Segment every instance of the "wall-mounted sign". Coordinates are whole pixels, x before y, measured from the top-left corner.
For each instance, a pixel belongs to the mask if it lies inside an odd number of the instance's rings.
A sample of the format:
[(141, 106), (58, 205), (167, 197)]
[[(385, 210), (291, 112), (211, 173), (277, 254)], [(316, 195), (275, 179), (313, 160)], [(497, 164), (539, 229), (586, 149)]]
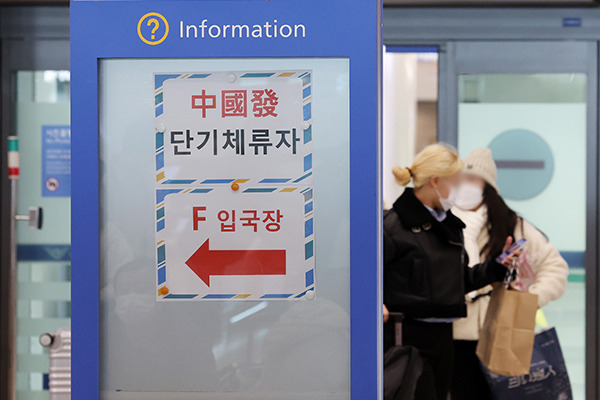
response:
[(157, 297), (161, 300), (200, 300), (233, 299), (239, 300), (312, 298), (314, 294), (314, 255), (312, 167), (311, 71), (261, 71), (155, 74), (156, 188)]
[[(503, 132), (493, 139), (488, 146), (492, 151), (498, 170), (498, 185), (503, 196), (511, 200), (527, 200), (533, 198), (543, 192), (549, 185), (554, 174), (554, 156), (548, 143), (538, 134), (528, 129), (522, 128), (520, 129), (510, 129)], [(519, 185), (514, 184), (519, 181)]]
[(71, 130), (69, 125), (44, 125), (42, 128), (42, 193), (43, 197), (70, 197), (71, 193)]

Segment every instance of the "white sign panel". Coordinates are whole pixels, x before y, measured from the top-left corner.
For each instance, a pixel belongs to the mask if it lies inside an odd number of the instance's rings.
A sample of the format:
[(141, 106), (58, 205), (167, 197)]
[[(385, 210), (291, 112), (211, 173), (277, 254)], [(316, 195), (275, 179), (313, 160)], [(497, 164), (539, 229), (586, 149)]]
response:
[(165, 251), (165, 270), (159, 269), (159, 283), (168, 281), (169, 290), (177, 291), (166, 298), (215, 299), (286, 299), (304, 295), (314, 282), (313, 242), (312, 193), (310, 188), (258, 193), (234, 193), (226, 186), (206, 193), (195, 193), (186, 190), (165, 196), (164, 205), (166, 218), (164, 228), (157, 232), (157, 240)]
[[(164, 133), (164, 179), (198, 183), (199, 178), (209, 175), (211, 179), (227, 179), (233, 177), (258, 177), (279, 182), (310, 183), (312, 179), (310, 171), (305, 171), (305, 163), (312, 154), (312, 132), (310, 128), (311, 98), (310, 72), (223, 72), (207, 74), (185, 74), (164, 81), (159, 95), (162, 102), (156, 109), (155, 129)], [(170, 75), (157, 75), (164, 78)]]
[(236, 71), (232, 72), (174, 74), (155, 74), (156, 180), (156, 231), (157, 297), (159, 301), (186, 300), (224, 300), (297, 299), (314, 297), (314, 255), (312, 167), (311, 71)]

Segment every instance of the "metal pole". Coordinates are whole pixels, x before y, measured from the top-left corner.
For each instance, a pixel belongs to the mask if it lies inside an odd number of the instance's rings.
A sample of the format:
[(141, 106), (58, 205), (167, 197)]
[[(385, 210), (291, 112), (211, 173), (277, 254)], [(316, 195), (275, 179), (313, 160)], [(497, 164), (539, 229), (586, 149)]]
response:
[(8, 388), (9, 400), (16, 400), (17, 354), (17, 218), (17, 187), (19, 175), (19, 163), (18, 140), (16, 136), (10, 136), (8, 139), (8, 156), (9, 178), (11, 186), (11, 196), (10, 207), (11, 211), (10, 226), (10, 256), (8, 305), (9, 317), (8, 325), (9, 337), (9, 349), (10, 359)]

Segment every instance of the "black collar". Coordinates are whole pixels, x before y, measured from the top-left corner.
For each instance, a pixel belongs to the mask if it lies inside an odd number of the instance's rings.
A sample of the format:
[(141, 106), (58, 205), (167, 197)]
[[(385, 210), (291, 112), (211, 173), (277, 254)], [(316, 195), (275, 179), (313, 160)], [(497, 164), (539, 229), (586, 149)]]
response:
[(462, 236), (462, 231), (465, 227), (464, 223), (449, 210), (445, 219), (440, 223), (414, 194), (414, 189), (410, 188), (406, 188), (404, 192), (396, 201), (393, 206), (394, 211), (397, 213), (402, 223), (405, 227), (414, 231), (419, 231), (422, 229), (428, 230), (432, 228), (440, 229), (447, 236), (449, 240), (461, 240)]

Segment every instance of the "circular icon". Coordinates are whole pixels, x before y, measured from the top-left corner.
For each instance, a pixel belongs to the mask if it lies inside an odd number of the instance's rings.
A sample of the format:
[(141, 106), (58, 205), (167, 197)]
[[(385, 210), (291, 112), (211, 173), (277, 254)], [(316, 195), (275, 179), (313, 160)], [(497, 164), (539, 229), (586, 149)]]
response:
[[(150, 45), (156, 45), (162, 43), (168, 35), (169, 31), (169, 25), (165, 17), (159, 13), (153, 12), (149, 12), (140, 18), (137, 27), (137, 31), (138, 35), (143, 42)], [(159, 33), (164, 31), (164, 33), (159, 38)]]
[(554, 159), (552, 151), (547, 142), (539, 134), (527, 129), (510, 129), (497, 136), (489, 145), (497, 165), (498, 173), (497, 183), (503, 197), (513, 200), (528, 200), (543, 192), (551, 182), (554, 171)]
[(45, 186), (48, 191), (53, 192), (57, 191), (59, 187), (59, 182), (56, 178), (50, 177), (52, 178), (47, 179), (45, 183)]

